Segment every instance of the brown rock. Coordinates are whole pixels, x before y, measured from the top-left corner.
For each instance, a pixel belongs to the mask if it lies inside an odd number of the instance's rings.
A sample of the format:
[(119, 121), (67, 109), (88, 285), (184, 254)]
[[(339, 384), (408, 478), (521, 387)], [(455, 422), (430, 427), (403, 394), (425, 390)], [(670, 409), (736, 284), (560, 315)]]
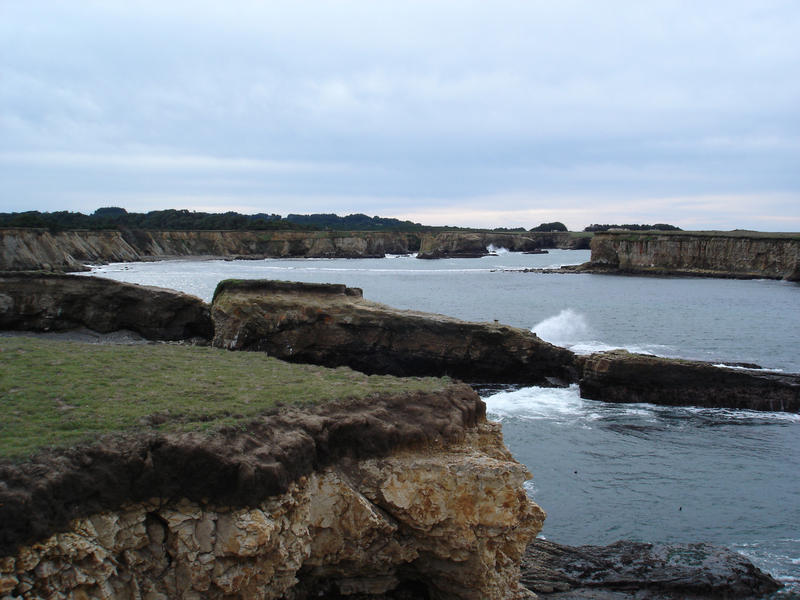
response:
[(38, 272), (0, 272), (0, 330), (61, 331), (85, 327), (101, 333), (123, 330), (134, 331), (149, 339), (174, 340), (196, 337), (211, 339), (212, 326), (207, 305), (199, 298), (171, 290), (126, 283), (100, 278)]
[(611, 402), (636, 403), (643, 402), (666, 405), (687, 405), (772, 411), (800, 412), (800, 375), (772, 373), (746, 369), (718, 367), (710, 363), (629, 353), (621, 349), (579, 357), (581, 374), (580, 383), (580, 397)]
[(780, 583), (761, 571), (743, 556), (725, 548), (704, 543), (684, 544), (654, 544), (626, 541), (620, 541), (608, 546), (568, 546), (537, 538), (527, 547), (522, 564), (522, 583), (543, 597), (555, 600), (604, 599), (611, 600), (692, 600), (725, 598), (748, 599), (762, 598), (782, 587)]
[(473, 382), (499, 381), (547, 384), (552, 380), (574, 380), (572, 353), (543, 341), (530, 331), (497, 324), (467, 322), (444, 316), (396, 309), (364, 300), (359, 289), (329, 284), (307, 284), (273, 281), (241, 281), (227, 280), (218, 285), (212, 305), (212, 313), (215, 329), (214, 346), (231, 349), (262, 351), (284, 360), (332, 366), (345, 365), (364, 372), (399, 375), (447, 375)]

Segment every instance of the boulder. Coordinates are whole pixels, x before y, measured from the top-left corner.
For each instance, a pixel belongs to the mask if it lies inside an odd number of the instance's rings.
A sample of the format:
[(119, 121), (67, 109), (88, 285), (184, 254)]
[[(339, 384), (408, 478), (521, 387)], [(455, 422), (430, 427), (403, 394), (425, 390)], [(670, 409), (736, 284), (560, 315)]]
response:
[(213, 345), (229, 349), (262, 351), (281, 359), (330, 366), (345, 365), (364, 372), (403, 376), (420, 375), (447, 375), (472, 382), (510, 382), (547, 384), (556, 379), (565, 382), (574, 380), (574, 355), (567, 350), (544, 342), (531, 332), (495, 323), (473, 323), (439, 315), (397, 309), (364, 300), (360, 289), (331, 284), (310, 284), (274, 281), (244, 281), (226, 280), (218, 285), (212, 305), (215, 333)]
[(102, 278), (40, 272), (0, 272), (0, 330), (63, 331), (84, 327), (103, 333), (121, 330), (132, 330), (149, 339), (160, 340), (176, 340), (197, 337), (209, 340), (212, 336), (212, 326), (208, 305), (199, 298), (172, 290), (119, 282)]
[(561, 600), (594, 599), (617, 600), (686, 600), (718, 598), (761, 598), (779, 589), (781, 584), (757, 568), (746, 557), (725, 548), (705, 543), (679, 544), (654, 544), (629, 541), (620, 541), (608, 546), (589, 546), (571, 547), (536, 538), (527, 548), (522, 563), (522, 584), (542, 597)]
[(665, 405), (690, 405), (707, 407), (796, 412), (800, 411), (800, 375), (768, 372), (751, 369), (723, 367), (706, 362), (667, 358), (631, 353), (620, 349), (579, 358), (581, 376), (579, 381), (581, 398), (624, 403), (649, 403)]

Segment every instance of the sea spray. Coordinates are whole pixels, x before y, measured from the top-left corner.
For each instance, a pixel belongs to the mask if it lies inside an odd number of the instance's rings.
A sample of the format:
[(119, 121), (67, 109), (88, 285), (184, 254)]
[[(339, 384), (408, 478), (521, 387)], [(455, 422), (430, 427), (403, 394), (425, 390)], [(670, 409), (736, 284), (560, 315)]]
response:
[(561, 311), (558, 315), (545, 319), (533, 327), (532, 331), (542, 339), (553, 344), (566, 347), (570, 347), (580, 343), (584, 343), (591, 339), (591, 331), (586, 318), (581, 314), (569, 308)]
[(486, 248), (486, 252), (497, 254), (497, 255), (508, 254), (509, 250), (506, 248), (501, 246), (499, 247), (492, 245), (494, 244), (489, 244)]

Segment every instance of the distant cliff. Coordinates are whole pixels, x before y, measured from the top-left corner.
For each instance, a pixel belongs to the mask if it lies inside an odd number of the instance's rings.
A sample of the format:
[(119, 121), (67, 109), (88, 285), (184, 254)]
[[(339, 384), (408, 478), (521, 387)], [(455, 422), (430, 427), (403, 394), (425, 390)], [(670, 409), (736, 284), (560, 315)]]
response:
[(588, 249), (591, 235), (578, 235), (568, 232), (538, 232), (510, 233), (466, 231), (462, 232), (446, 232), (422, 235), (418, 258), (452, 258), (477, 257), (486, 255), (490, 246), (517, 252), (531, 252), (547, 248), (572, 249)]
[(0, 229), (0, 270), (54, 270), (75, 271), (86, 270), (85, 263), (122, 262), (185, 256), (203, 256), (261, 258), (271, 257), (278, 258), (359, 258), (382, 257), (386, 254), (400, 254), (418, 251), (420, 240), (416, 233), (389, 232), (195, 231), (75, 231), (52, 233), (42, 229)]
[(610, 270), (621, 272), (753, 278), (785, 279), (800, 282), (800, 233), (767, 233), (743, 231), (723, 232), (651, 232), (609, 231), (595, 234), (591, 244), (591, 261), (584, 268)]

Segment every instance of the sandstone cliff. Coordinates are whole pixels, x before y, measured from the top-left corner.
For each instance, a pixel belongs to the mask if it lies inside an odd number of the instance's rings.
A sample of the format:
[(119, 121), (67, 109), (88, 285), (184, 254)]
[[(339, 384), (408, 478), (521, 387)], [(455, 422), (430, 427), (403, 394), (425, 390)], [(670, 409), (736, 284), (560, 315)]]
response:
[(237, 350), (257, 350), (285, 360), (332, 366), (345, 365), (364, 372), (399, 375), (448, 375), (472, 382), (492, 381), (548, 384), (553, 378), (566, 382), (574, 380), (573, 353), (545, 342), (529, 331), (498, 324), (466, 322), (440, 315), (401, 310), (364, 300), (360, 289), (330, 284), (311, 284), (258, 280), (226, 280), (218, 285), (212, 304), (215, 346)]
[(491, 246), (517, 252), (535, 251), (543, 248), (584, 249), (589, 247), (590, 236), (577, 236), (568, 232), (530, 232), (522, 233), (476, 232), (444, 232), (435, 234), (426, 234), (422, 237), (418, 254), (418, 258), (430, 259), (441, 258), (460, 258), (485, 256), (488, 252), (487, 248)]
[(584, 268), (637, 273), (643, 273), (712, 276), (747, 278), (767, 278), (800, 281), (800, 234), (774, 234), (754, 232), (646, 232), (610, 231), (595, 234), (591, 244), (591, 261)]
[(239, 231), (76, 231), (55, 233), (34, 229), (0, 229), (0, 270), (54, 270), (73, 271), (86, 270), (85, 263), (123, 262), (186, 256), (265, 258), (307, 257), (312, 258), (365, 258), (413, 252), (419, 248), (418, 234), (387, 232), (301, 232)]
[(445, 392), (332, 403), (308, 410), (288, 409), (253, 423), (244, 430), (222, 430), (215, 434), (151, 434), (103, 440), (91, 446), (41, 454), (21, 464), (0, 463), (0, 596), (15, 598), (97, 598), (294, 599), (361, 594), (389, 598), (394, 590), (417, 591), (418, 597), (486, 600), (528, 597), (519, 584), (519, 564), (526, 545), (541, 528), (544, 513), (528, 499), (521, 483), (530, 475), (504, 448), (498, 425), (486, 422), (483, 402), (467, 386), (454, 386)]

